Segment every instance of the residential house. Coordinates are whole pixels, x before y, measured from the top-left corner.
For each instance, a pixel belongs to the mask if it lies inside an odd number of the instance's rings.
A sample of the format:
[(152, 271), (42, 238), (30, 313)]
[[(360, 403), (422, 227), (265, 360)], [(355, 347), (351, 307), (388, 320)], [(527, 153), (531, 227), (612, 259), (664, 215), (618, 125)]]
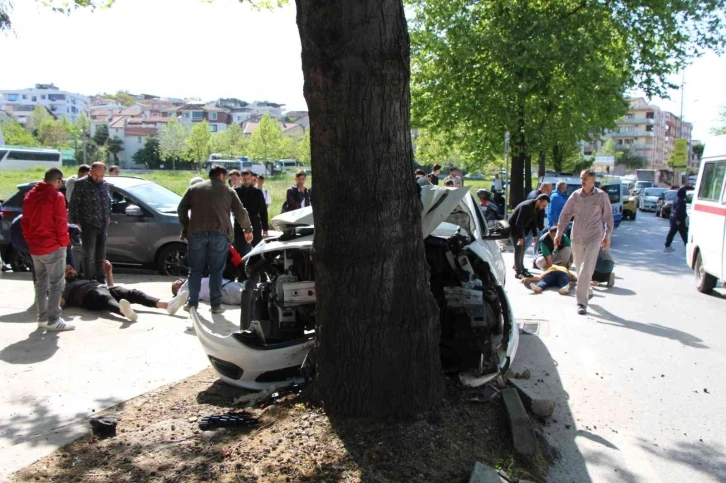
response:
[[(8, 115), (16, 120), (21, 126), (27, 127), (29, 119), (32, 118), (32, 114), (35, 106), (29, 105), (24, 105), (8, 106), (4, 108), (0, 107), (0, 111), (4, 112)], [(43, 106), (48, 114), (55, 120), (59, 119), (47, 106)]]
[(7, 90), (0, 90), (0, 108), (5, 110), (9, 107), (13, 107), (16, 112), (24, 112), (29, 108), (31, 112), (34, 107), (38, 105), (44, 106), (58, 118), (65, 116), (72, 122), (76, 122), (79, 115), (84, 111), (87, 115), (90, 110), (89, 99), (82, 95), (61, 90), (53, 84), (36, 84), (34, 88)]
[[(296, 123), (286, 123), (279, 120), (277, 121), (280, 126), (283, 135), (291, 137), (300, 136), (304, 135), (305, 131), (304, 127)], [(241, 126), (245, 137), (250, 137), (257, 129), (261, 120), (261, 116), (255, 116), (243, 122)]]
[(119, 162), (122, 167), (133, 167), (133, 156), (140, 150), (144, 148), (147, 138), (156, 136), (159, 130), (155, 127), (140, 127), (130, 123), (131, 119), (124, 117), (119, 117), (112, 122), (109, 126), (109, 138), (117, 137), (123, 141), (123, 150), (118, 154)]
[(211, 132), (218, 132), (225, 131), (232, 122), (232, 117), (228, 109), (219, 107), (201, 104), (186, 104), (176, 109), (177, 115), (181, 123), (185, 124), (191, 128), (194, 123), (206, 120), (209, 124)]
[(276, 119), (283, 119), (283, 108), (286, 104), (281, 104), (264, 101), (255, 101), (247, 106), (251, 111), (253, 116), (263, 116), (265, 113)]

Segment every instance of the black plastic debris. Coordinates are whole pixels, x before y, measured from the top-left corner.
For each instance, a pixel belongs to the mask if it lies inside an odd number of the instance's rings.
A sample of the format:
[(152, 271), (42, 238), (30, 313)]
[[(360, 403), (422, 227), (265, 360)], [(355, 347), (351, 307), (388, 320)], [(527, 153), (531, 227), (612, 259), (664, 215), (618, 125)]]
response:
[(93, 435), (100, 438), (107, 438), (116, 436), (117, 421), (115, 419), (106, 417), (106, 418), (100, 417), (102, 418), (93, 418), (89, 421), (92, 428)]
[(252, 427), (258, 425), (258, 419), (246, 413), (236, 413), (238, 414), (215, 415), (203, 417), (199, 422), (199, 428), (202, 430), (209, 430), (219, 428), (246, 427)]

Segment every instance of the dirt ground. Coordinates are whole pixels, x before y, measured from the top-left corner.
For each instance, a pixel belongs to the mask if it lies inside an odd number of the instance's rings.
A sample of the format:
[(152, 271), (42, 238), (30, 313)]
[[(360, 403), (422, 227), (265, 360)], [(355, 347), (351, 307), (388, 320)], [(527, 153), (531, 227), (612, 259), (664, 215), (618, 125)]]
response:
[[(203, 481), (226, 482), (412, 482), (467, 482), (475, 461), (486, 463), (517, 478), (542, 481), (548, 465), (544, 455), (527, 461), (515, 458), (504, 409), (500, 397), (489, 403), (472, 402), (481, 391), (465, 389), (450, 382), (447, 400), (440, 411), (413, 421), (374, 421), (329, 418), (322, 409), (308, 403), (305, 393), (285, 395), (266, 407), (242, 408), (232, 401), (247, 392), (219, 382), (210, 368), (183, 381), (140, 396), (101, 413), (118, 417), (117, 436), (105, 439), (86, 436), (53, 453), (14, 475), (12, 481), (95, 482), (192, 482)], [(201, 431), (198, 422), (204, 415), (244, 413), (259, 417), (257, 427)]]

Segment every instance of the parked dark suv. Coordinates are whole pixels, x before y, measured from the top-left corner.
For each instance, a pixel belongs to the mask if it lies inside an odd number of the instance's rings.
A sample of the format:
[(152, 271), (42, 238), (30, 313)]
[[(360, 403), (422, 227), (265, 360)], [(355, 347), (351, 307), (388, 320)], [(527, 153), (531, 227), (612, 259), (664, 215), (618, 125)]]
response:
[[(164, 275), (183, 276), (188, 273), (187, 244), (179, 239), (181, 229), (178, 221), (177, 210), (181, 197), (173, 192), (157, 184), (139, 177), (105, 177), (109, 184), (112, 201), (111, 221), (108, 228), (107, 257), (113, 264), (146, 268), (154, 268)], [(4, 259), (17, 271), (27, 270), (29, 261), (15, 253), (10, 243), (10, 227), (13, 219), (22, 212), (22, 205), (25, 194), (37, 183), (33, 182), (17, 185), (18, 191), (3, 203), (3, 217), (0, 228), (0, 248)], [(81, 261), (80, 247), (74, 249), (75, 260)]]

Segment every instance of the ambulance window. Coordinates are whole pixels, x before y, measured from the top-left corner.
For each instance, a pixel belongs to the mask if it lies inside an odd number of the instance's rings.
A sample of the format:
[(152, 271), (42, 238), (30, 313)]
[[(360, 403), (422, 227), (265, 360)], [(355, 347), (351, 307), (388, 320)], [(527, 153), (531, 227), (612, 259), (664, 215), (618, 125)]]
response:
[(720, 161), (716, 162), (708, 162), (703, 165), (703, 173), (698, 193), (698, 198), (702, 200), (715, 201), (719, 201), (726, 175), (726, 161)]

